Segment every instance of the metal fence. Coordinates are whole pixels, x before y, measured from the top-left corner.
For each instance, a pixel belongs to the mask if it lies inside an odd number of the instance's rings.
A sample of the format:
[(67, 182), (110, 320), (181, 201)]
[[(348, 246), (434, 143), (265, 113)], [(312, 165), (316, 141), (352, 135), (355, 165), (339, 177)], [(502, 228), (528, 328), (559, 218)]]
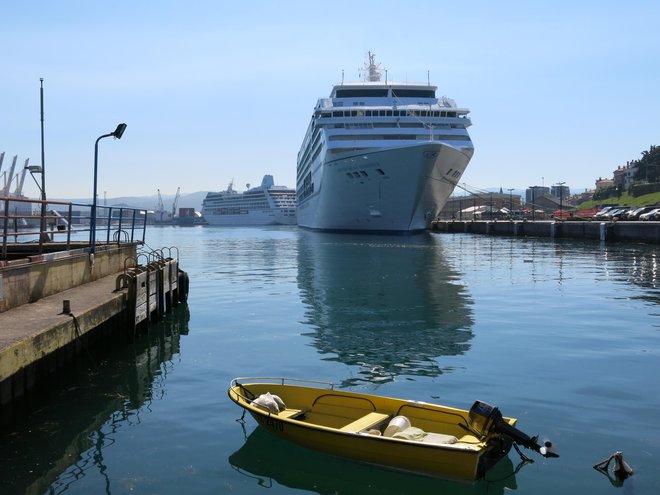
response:
[(19, 249), (24, 252), (28, 250), (41, 255), (46, 250), (51, 251), (68, 250), (73, 248), (88, 247), (92, 251), (98, 245), (113, 244), (144, 243), (146, 230), (147, 211), (142, 209), (119, 207), (97, 206), (95, 236), (91, 235), (90, 221), (92, 209), (92, 205), (65, 202), (49, 201), (12, 197), (0, 197), (0, 222), (1, 260), (6, 260), (9, 254)]

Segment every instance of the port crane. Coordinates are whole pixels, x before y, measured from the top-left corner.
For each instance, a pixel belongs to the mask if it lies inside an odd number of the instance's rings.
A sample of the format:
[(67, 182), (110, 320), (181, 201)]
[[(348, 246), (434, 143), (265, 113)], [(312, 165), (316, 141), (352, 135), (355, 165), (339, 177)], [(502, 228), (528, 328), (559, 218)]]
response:
[(164, 204), (160, 190), (158, 188), (158, 200), (157, 207), (155, 211), (155, 221), (158, 223), (163, 223), (172, 221), (176, 217), (177, 209), (179, 203), (180, 197), (180, 186), (177, 190), (171, 210), (171, 212), (165, 209)]
[(166, 214), (160, 190), (159, 188), (157, 191), (158, 196), (158, 200), (157, 207), (155, 213), (156, 213), (155, 218), (156, 222), (162, 223), (165, 219), (165, 214)]
[(171, 218), (174, 219), (176, 215), (178, 205), (180, 197), (180, 187), (178, 187), (177, 190), (172, 207), (172, 209)]

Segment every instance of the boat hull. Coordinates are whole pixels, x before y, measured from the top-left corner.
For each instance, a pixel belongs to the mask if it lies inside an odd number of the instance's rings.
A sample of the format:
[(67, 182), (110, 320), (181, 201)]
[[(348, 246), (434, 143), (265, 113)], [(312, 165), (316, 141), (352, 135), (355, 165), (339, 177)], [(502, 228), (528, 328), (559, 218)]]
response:
[(419, 144), (388, 149), (365, 150), (331, 160), (326, 157), (313, 166), (314, 192), (297, 204), (298, 225), (308, 229), (331, 231), (363, 231), (411, 233), (427, 229), (440, 212), (468, 164), (472, 154), (472, 149), (462, 150), (443, 143), (428, 142)]
[(275, 211), (270, 210), (268, 211), (252, 211), (248, 213), (242, 214), (223, 215), (205, 214), (204, 218), (209, 225), (214, 226), (255, 226), (278, 225), (296, 225), (297, 222), (295, 214), (285, 214)]
[[(230, 386), (229, 395), (232, 400), (248, 411), (263, 428), (278, 436), (306, 447), (331, 454), (381, 466), (451, 479), (470, 481), (479, 479), (496, 463), (507, 454), (511, 444), (497, 439), (482, 441), (462, 430), (459, 423), (467, 423), (468, 411), (429, 404), (341, 391), (320, 389), (313, 387), (295, 386), (273, 383), (243, 383)], [(368, 411), (380, 411), (388, 418), (404, 415), (409, 418), (413, 426), (423, 427), (426, 432), (436, 429), (437, 433), (456, 435), (459, 441), (452, 444), (425, 443), (373, 435), (367, 432), (368, 426), (362, 431), (352, 430), (350, 425), (361, 422), (360, 416)], [(280, 396), (285, 402), (287, 407), (301, 412), (299, 417), (274, 414), (255, 406), (245, 399), (246, 394), (257, 396), (267, 392)]]

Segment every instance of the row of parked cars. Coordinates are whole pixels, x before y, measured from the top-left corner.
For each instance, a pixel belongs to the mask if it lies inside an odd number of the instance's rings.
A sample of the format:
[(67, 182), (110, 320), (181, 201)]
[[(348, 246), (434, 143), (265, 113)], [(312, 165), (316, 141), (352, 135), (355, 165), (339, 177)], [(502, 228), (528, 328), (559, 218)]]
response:
[(635, 207), (621, 207), (613, 206), (604, 208), (594, 215), (592, 218), (598, 220), (622, 220), (635, 221), (639, 220), (644, 221), (651, 221), (660, 220), (660, 206), (656, 205), (655, 206)]

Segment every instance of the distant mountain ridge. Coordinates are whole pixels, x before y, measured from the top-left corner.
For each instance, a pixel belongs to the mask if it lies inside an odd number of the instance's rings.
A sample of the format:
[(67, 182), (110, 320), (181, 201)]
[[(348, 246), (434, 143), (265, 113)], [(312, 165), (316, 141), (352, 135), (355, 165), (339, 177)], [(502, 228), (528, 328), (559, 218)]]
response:
[[(133, 196), (110, 198), (104, 199), (100, 197), (97, 201), (100, 206), (117, 206), (151, 210), (156, 210), (158, 203), (158, 194), (146, 196)], [(203, 199), (207, 196), (207, 191), (199, 191), (193, 193), (185, 194), (181, 194), (179, 200), (177, 208), (193, 208), (197, 211), (201, 211)], [(174, 194), (161, 194), (164, 209), (169, 212), (172, 208), (175, 196)], [(92, 204), (92, 198), (57, 198), (58, 201), (70, 202), (80, 204)]]

